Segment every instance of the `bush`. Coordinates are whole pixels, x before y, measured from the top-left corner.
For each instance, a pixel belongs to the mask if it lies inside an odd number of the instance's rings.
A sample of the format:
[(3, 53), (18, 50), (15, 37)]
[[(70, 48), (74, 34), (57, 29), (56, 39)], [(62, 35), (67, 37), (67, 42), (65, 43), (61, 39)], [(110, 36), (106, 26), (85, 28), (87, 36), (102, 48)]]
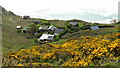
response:
[(25, 47), (21, 47), (20, 49), (25, 49)]
[(28, 39), (32, 39), (33, 37), (34, 36), (27, 35), (26, 38)]
[(68, 32), (68, 27), (65, 27), (64, 31), (59, 34), (60, 38)]
[(55, 36), (55, 41), (59, 41), (60, 40), (60, 36), (58, 35), (59, 36)]
[(69, 29), (73, 26), (69, 24), (67, 25), (68, 29)]
[(71, 29), (70, 27), (70, 32), (76, 32), (80, 30), (80, 28), (76, 27), (72, 27)]
[(37, 39), (33, 39), (33, 40), (36, 44), (38, 41)]
[(18, 33), (21, 33), (21, 30), (17, 30)]
[(53, 34), (55, 32), (51, 30), (47, 32), (50, 34)]
[(40, 24), (37, 24), (37, 28), (41, 27), (40, 26)]
[(39, 33), (34, 36), (35, 38), (39, 38), (43, 33)]

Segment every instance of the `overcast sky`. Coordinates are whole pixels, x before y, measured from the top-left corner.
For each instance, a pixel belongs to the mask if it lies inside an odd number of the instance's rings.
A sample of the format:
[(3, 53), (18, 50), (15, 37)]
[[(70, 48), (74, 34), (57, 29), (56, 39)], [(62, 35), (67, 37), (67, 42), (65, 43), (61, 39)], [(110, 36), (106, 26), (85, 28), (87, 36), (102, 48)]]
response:
[(118, 4), (119, 0), (0, 0), (0, 5), (4, 7), (6, 10), (11, 11), (18, 15), (31, 15), (29, 16), (39, 18), (52, 19), (80, 19), (92, 21), (100, 21), (109, 19), (113, 18), (117, 18), (118, 10)]

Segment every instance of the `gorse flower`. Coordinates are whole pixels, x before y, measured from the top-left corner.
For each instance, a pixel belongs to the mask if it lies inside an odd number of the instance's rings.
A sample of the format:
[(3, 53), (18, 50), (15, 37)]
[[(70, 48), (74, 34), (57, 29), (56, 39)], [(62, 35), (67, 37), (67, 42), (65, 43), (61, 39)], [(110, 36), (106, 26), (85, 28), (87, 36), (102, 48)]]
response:
[(78, 38), (70, 39), (66, 42), (60, 45), (59, 44), (55, 44), (47, 43), (43, 45), (40, 45), (34, 46), (30, 49), (22, 49), (16, 52), (13, 52), (5, 53), (3, 58), (7, 59), (8, 61), (9, 59), (16, 60), (18, 62), (17, 66), (20, 66), (29, 65), (30, 60), (32, 60), (33, 67), (34, 66), (52, 66), (52, 64), (56, 64), (64, 66), (86, 66), (91, 64), (92, 63), (97, 63), (95, 62), (101, 60), (105, 59), (110, 60), (108, 59), (117, 60), (120, 55), (120, 39), (117, 37), (120, 37), (120, 33), (115, 33), (117, 34), (110, 33), (112, 34), (106, 34), (108, 35), (94, 37), (90, 36), (82, 36)]

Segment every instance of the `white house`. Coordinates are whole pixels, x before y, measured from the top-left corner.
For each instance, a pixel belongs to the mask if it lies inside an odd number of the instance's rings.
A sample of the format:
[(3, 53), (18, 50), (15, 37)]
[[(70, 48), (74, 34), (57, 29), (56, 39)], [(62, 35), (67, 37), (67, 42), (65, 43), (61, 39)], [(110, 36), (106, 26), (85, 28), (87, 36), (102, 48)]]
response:
[(54, 37), (54, 35), (46, 34), (42, 34), (42, 36), (37, 40), (40, 41), (52, 41)]
[(23, 27), (19, 26), (16, 26), (16, 29), (21, 29)]
[(98, 26), (89, 27), (92, 29), (90, 30), (96, 30), (100, 28)]
[(56, 27), (52, 25), (48, 28), (48, 30), (52, 30), (52, 31), (56, 29)]

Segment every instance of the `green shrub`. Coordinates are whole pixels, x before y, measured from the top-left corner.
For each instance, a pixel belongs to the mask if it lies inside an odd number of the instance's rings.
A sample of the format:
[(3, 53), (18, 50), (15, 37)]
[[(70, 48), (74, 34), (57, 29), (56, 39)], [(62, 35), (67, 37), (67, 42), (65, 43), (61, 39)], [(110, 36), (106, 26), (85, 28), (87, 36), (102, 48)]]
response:
[(18, 29), (17, 32), (20, 33), (21, 33), (21, 29)]
[(40, 24), (37, 24), (38, 29), (40, 26)]
[(92, 63), (91, 62), (90, 66), (94, 66), (96, 64)]
[(59, 36), (55, 36), (54, 40), (57, 41), (61, 40), (60, 39), (60, 36), (58, 35)]
[(35, 38), (39, 38), (43, 33), (39, 33), (34, 36)]

